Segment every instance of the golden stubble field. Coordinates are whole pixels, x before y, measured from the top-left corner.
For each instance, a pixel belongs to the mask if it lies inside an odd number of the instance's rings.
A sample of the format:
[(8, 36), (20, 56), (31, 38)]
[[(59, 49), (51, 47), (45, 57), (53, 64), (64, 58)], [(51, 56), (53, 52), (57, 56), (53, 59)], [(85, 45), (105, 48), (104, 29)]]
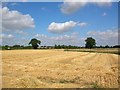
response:
[(61, 50), (7, 50), (3, 51), (1, 51), (2, 53), (2, 70), (3, 68), (2, 75), (2, 87), (5, 88), (81, 88), (100, 87), (117, 88), (118, 86), (118, 55), (113, 54), (101, 53), (80, 52), (69, 52)]

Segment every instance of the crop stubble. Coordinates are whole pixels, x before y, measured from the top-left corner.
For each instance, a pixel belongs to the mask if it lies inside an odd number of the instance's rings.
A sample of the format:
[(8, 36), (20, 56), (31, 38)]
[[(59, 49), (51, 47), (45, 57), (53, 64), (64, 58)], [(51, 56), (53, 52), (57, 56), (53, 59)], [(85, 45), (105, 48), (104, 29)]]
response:
[(3, 68), (2, 77), (3, 81), (2, 86), (6, 88), (16, 88), (14, 87), (21, 88), (47, 88), (64, 88), (68, 87), (75, 88), (82, 88), (93, 87), (94, 84), (96, 84), (100, 87), (117, 88), (118, 86), (118, 55), (113, 54), (101, 53), (78, 52), (69, 52), (61, 50), (11, 50), (7, 51), (2, 51), (2, 70)]

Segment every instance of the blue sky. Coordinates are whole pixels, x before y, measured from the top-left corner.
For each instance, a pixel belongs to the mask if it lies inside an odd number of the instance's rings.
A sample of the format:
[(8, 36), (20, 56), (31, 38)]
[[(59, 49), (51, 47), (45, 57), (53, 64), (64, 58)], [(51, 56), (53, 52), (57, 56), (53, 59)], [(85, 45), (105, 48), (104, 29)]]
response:
[(85, 3), (81, 3), (55, 2), (13, 2), (9, 3), (3, 3), (2, 12), (2, 17), (3, 15), (2, 21), (3, 25), (2, 26), (2, 33), (1, 35), (3, 40), (2, 43), (4, 45), (8, 44), (9, 45), (19, 44), (22, 45), (27, 45), (31, 38), (36, 38), (42, 41), (42, 45), (50, 45), (59, 44), (84, 46), (85, 42), (84, 40), (88, 37), (91, 36), (96, 39), (97, 45), (115, 45), (119, 42), (117, 41), (118, 37), (118, 30), (117, 32), (118, 24), (118, 3), (113, 2), (115, 3), (110, 2), (106, 3)]

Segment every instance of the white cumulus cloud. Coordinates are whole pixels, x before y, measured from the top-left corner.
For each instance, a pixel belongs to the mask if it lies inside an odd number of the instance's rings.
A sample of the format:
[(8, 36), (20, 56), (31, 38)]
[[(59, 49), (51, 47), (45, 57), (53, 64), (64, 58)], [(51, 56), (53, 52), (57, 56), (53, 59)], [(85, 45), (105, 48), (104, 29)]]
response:
[(3, 32), (5, 30), (9, 31), (18, 30), (22, 30), (30, 28), (34, 28), (35, 27), (34, 22), (34, 20), (29, 14), (25, 15), (15, 10), (10, 10), (6, 7), (3, 7), (2, 10), (2, 26), (3, 30), (2, 28)]
[(67, 21), (69, 22), (60, 23), (52, 22), (48, 27), (48, 31), (54, 33), (63, 33), (71, 30), (73, 27), (78, 26), (82, 27), (87, 26), (87, 23), (83, 22), (79, 23), (81, 22)]
[(69, 2), (69, 0), (65, 0), (63, 4), (61, 6), (61, 11), (65, 14), (69, 14), (74, 12), (78, 10), (82, 7), (86, 5), (86, 2)]
[(89, 4), (94, 4), (100, 7), (110, 7), (112, 5), (111, 0), (73, 0), (75, 1), (68, 0), (64, 0), (63, 4), (61, 5), (61, 9), (60, 9), (62, 13), (66, 14), (70, 14), (75, 12), (80, 9), (84, 7), (88, 4), (91, 3)]
[(49, 31), (55, 33), (62, 33), (68, 31), (72, 28), (76, 26), (77, 24), (77, 22), (71, 21), (67, 21), (69, 22), (61, 23), (57, 23), (53, 22), (49, 25), (48, 30)]

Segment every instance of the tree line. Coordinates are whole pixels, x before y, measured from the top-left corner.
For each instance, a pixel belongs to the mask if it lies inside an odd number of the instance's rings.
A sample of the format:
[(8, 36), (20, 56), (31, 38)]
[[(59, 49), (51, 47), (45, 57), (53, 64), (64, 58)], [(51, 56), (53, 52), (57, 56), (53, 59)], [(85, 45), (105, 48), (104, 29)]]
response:
[[(84, 48), (90, 48), (88, 49), (95, 48), (120, 48), (120, 45), (110, 46), (108, 45), (104, 46), (100, 45), (102, 46), (96, 46), (96, 40), (94, 38), (90, 37), (88, 37), (85, 41), (86, 43)], [(82, 47), (69, 45), (68, 46), (66, 45), (57, 45), (55, 44), (54, 48), (57, 49), (77, 49)], [(29, 44), (31, 44), (34, 49), (37, 49), (38, 47), (41, 43), (41, 41), (34, 38), (33, 40), (32, 38)]]
[[(85, 47), (76, 46), (68, 45), (56, 45), (56, 44), (53, 46), (41, 46), (41, 48), (42, 48), (46, 49), (44, 48), (49, 49), (47, 48), (52, 49), (74, 49), (87, 48), (91, 49), (92, 48), (120, 48), (120, 45), (111, 46), (107, 45), (103, 46), (102, 45), (98, 46), (96, 46), (96, 40), (94, 38), (90, 37), (89, 37), (84, 41), (86, 42)], [(7, 49), (5, 50), (10, 49), (37, 49), (41, 43), (41, 41), (35, 38), (33, 38), (33, 40), (32, 38), (28, 44), (28, 45), (32, 45), (30, 46), (17, 45), (9, 46), (8, 45), (2, 46), (0, 48), (3, 49)]]

